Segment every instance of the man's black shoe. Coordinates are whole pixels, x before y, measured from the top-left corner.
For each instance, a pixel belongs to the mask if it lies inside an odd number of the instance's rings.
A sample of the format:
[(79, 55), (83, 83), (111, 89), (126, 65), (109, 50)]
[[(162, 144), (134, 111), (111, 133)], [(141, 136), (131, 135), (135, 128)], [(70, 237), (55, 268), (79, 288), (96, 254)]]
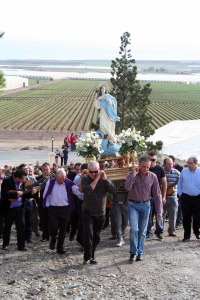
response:
[(8, 250), (8, 246), (7, 245), (3, 245), (2, 248), (2, 250)]
[(135, 261), (135, 255), (133, 254), (131, 254), (129, 260), (129, 262), (131, 262)]
[(40, 237), (40, 235), (39, 231), (36, 231), (35, 233), (36, 237)]
[(49, 241), (49, 238), (43, 238), (42, 237), (41, 242), (44, 242)]
[(27, 243), (33, 243), (31, 239), (29, 239), (28, 238)]
[(69, 241), (74, 241), (74, 235), (70, 235), (69, 237)]
[(90, 264), (95, 265), (99, 263), (96, 261), (97, 260), (92, 259), (90, 260)]
[(149, 239), (153, 237), (153, 234), (149, 233), (146, 235), (146, 239)]
[(50, 243), (50, 248), (51, 250), (55, 250), (55, 245), (56, 243), (52, 241)]
[(91, 260), (88, 260), (84, 259), (83, 262), (84, 265), (88, 264), (90, 261)]
[(141, 255), (139, 255), (136, 257), (136, 261), (142, 261), (143, 260), (143, 256)]
[(195, 236), (197, 237), (195, 238), (200, 239), (200, 234)]
[(18, 251), (28, 251), (28, 249), (24, 247), (25, 248), (18, 248)]
[(61, 249), (56, 251), (58, 252), (56, 253), (61, 254), (65, 254), (67, 252), (63, 249)]
[(159, 238), (157, 239), (163, 240), (163, 233), (158, 233), (155, 235)]
[(109, 238), (107, 239), (111, 240), (116, 240), (116, 236), (113, 235)]
[(191, 240), (189, 238), (185, 238), (181, 241), (185, 242), (189, 242)]

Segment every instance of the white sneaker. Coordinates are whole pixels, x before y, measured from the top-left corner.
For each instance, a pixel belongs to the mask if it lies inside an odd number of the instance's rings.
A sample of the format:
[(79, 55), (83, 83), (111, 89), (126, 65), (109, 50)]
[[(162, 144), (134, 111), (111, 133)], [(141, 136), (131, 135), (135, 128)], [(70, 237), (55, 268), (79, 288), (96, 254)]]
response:
[(116, 247), (120, 247), (124, 245), (125, 243), (123, 239), (118, 243), (117, 242)]

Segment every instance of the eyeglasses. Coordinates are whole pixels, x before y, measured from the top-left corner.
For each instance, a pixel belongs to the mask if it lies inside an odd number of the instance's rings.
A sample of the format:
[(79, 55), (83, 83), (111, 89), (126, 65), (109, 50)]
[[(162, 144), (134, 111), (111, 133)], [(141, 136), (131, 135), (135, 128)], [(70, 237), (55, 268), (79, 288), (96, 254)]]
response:
[(157, 160), (155, 159), (149, 159), (153, 162)]
[(89, 170), (89, 174), (90, 172), (91, 174), (96, 173), (94, 174), (98, 173), (98, 170), (93, 171)]

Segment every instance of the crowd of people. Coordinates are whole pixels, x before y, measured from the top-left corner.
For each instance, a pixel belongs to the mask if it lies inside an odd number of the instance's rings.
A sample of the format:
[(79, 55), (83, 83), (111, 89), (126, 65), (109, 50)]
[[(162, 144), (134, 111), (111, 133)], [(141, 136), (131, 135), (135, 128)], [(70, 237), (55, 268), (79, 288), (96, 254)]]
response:
[[(189, 157), (186, 166), (182, 167), (176, 163), (174, 155), (164, 159), (162, 166), (157, 163), (157, 154), (153, 152), (140, 158), (138, 166), (131, 167), (126, 178), (122, 179), (108, 180), (106, 173), (106, 168), (122, 168), (125, 164), (113, 159), (103, 164), (93, 160), (87, 164), (78, 163), (62, 166), (55, 163), (52, 167), (47, 163), (43, 163), (41, 167), (38, 161), (35, 166), (23, 164), (13, 169), (6, 166), (4, 168), (0, 167), (0, 183), (1, 189), (0, 212), (0, 237), (3, 241), (2, 248), (6, 252), (9, 248), (12, 225), (15, 225), (17, 234), (17, 250), (26, 251), (27, 244), (32, 244), (32, 237), (34, 233), (40, 242), (49, 241), (49, 247), (52, 251), (56, 250), (58, 254), (65, 254), (65, 242), (66, 234), (69, 233), (69, 241), (77, 240), (83, 253), (83, 264), (97, 264), (95, 257), (95, 252), (100, 240), (101, 231), (110, 225), (111, 233), (110, 239), (116, 240), (116, 246), (121, 247), (125, 244), (124, 235), (128, 225), (130, 229), (130, 253), (129, 262), (139, 261), (143, 259), (145, 240), (150, 238), (155, 234), (159, 240), (163, 239), (164, 226), (168, 225), (167, 232), (172, 239), (177, 237), (176, 230), (182, 225), (184, 230), (183, 242), (187, 242), (191, 239), (192, 228), (196, 239), (200, 240), (200, 168), (196, 157)], [(68, 140), (66, 139), (64, 148), (68, 147)]]

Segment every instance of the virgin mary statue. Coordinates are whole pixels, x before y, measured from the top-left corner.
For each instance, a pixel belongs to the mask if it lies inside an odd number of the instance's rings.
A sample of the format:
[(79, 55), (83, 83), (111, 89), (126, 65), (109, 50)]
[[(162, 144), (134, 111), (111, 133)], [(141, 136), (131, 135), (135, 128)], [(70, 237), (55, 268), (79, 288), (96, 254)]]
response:
[(120, 122), (120, 118), (117, 115), (117, 101), (114, 97), (107, 93), (106, 94), (105, 88), (103, 85), (100, 90), (101, 91), (96, 100), (95, 101), (95, 107), (100, 110), (100, 129), (101, 131), (105, 136), (107, 133), (109, 140), (115, 141), (115, 128), (116, 122)]

